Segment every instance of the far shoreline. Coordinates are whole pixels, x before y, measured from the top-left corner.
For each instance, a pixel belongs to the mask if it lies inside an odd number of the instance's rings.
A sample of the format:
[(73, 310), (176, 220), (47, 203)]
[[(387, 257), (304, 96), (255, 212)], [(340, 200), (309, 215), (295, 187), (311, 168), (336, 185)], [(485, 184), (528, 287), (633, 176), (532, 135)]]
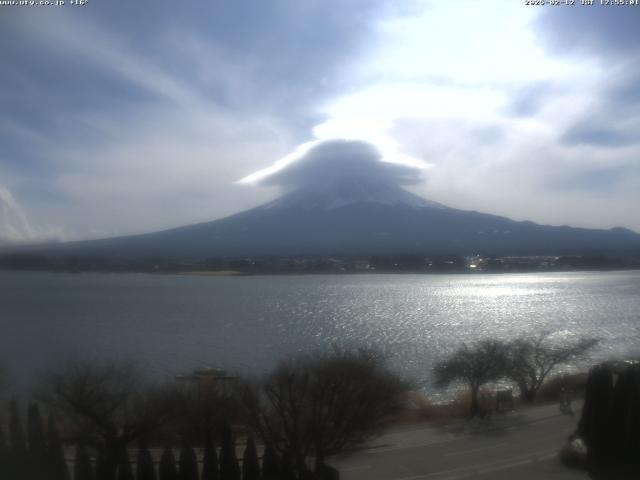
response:
[(91, 270), (47, 269), (22, 269), (0, 268), (0, 273), (40, 273), (63, 274), (143, 274), (157, 276), (214, 277), (249, 277), (272, 276), (357, 276), (390, 275), (404, 276), (409, 275), (432, 276), (442, 276), (446, 275), (467, 276), (489, 275), (493, 276), (504, 275), (545, 274), (580, 273), (609, 273), (640, 272), (640, 268), (596, 269), (566, 269), (494, 271), (462, 271), (458, 270), (448, 271), (427, 271), (403, 270), (393, 271), (389, 270), (341, 271), (263, 271), (219, 270), (189, 270), (181, 271), (159, 270), (105, 270), (101, 269)]
[[(222, 270), (218, 271), (186, 271), (176, 272), (175, 275), (192, 276), (202, 276), (206, 277), (213, 276), (213, 277), (218, 276), (241, 276), (248, 275), (240, 271), (232, 270)], [(165, 271), (160, 273), (166, 273)]]
[[(436, 272), (414, 271), (349, 271), (345, 272), (335, 271), (319, 272), (285, 271), (263, 272), (248, 272), (228, 270), (218, 271), (196, 271), (162, 272), (135, 271), (125, 272), (112, 271), (104, 273), (145, 273), (161, 275), (193, 276), (200, 277), (249, 277), (272, 276), (352, 276), (375, 275), (398, 275), (402, 276), (409, 275), (434, 276), (449, 275), (471, 276), (484, 275), (508, 275), (564, 273), (605, 273), (628, 272), (640, 272), (640, 268), (629, 268), (625, 269), (584, 269), (562, 270), (532, 270), (510, 271), (448, 271)], [(87, 271), (77, 273), (101, 273), (95, 272)]]
[(448, 271), (432, 272), (404, 270), (400, 271), (377, 271), (373, 270), (359, 271), (332, 271), (320, 272), (302, 271), (244, 272), (240, 270), (187, 270), (181, 271), (159, 270), (80, 270), (58, 269), (20, 269), (0, 268), (0, 273), (38, 273), (69, 274), (73, 275), (98, 273), (103, 274), (140, 274), (158, 276), (209, 277), (268, 277), (277, 276), (281, 277), (294, 276), (298, 277), (307, 276), (357, 276), (390, 275), (404, 276), (408, 275), (431, 276), (435, 277), (449, 275), (471, 277), (481, 275), (489, 275), (493, 276), (506, 275), (551, 274), (574, 273), (611, 273), (640, 272), (640, 268), (598, 269), (593, 268), (587, 269), (527, 270), (499, 271)]

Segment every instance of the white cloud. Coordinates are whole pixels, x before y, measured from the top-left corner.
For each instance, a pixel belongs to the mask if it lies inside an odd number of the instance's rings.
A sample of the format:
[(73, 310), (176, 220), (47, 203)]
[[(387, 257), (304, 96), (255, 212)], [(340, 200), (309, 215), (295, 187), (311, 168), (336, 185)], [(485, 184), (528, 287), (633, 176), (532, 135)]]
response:
[(14, 198), (10, 191), (7, 188), (0, 186), (0, 241), (8, 241), (15, 242), (26, 241), (34, 239), (34, 233), (25, 213), (20, 205)]
[(388, 184), (397, 185), (409, 185), (419, 182), (422, 178), (422, 170), (427, 166), (402, 162), (399, 158), (386, 159), (383, 151), (374, 144), (361, 140), (339, 139), (307, 142), (272, 166), (241, 179), (241, 183), (257, 183), (263, 185), (276, 185), (291, 189), (313, 188), (317, 185), (330, 184), (344, 178), (362, 180), (374, 185)]

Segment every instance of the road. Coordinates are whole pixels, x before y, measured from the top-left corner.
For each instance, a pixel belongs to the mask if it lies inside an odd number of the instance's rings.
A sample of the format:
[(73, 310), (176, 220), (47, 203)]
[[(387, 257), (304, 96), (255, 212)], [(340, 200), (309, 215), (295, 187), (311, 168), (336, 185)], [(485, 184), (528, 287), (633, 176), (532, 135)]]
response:
[(340, 470), (342, 480), (440, 480), (471, 479), (512, 480), (571, 479), (582, 480), (589, 478), (586, 473), (567, 469), (557, 460), (557, 453), (575, 428), (578, 416), (574, 417), (561, 415), (556, 404), (503, 415), (495, 415), (491, 421), (457, 421), (440, 426), (426, 425), (392, 431), (376, 439), (365, 449), (350, 455), (334, 459), (331, 463)]

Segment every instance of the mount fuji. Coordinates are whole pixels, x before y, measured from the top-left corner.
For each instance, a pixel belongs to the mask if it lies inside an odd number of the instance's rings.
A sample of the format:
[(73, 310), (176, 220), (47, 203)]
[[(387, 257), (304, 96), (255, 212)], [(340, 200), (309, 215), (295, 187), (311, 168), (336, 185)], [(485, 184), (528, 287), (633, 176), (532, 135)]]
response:
[(228, 256), (306, 255), (451, 254), (526, 255), (547, 254), (554, 255), (593, 252), (640, 252), (640, 235), (623, 227), (604, 230), (541, 225), (528, 221), (515, 221), (505, 217), (451, 208), (422, 198), (391, 182), (356, 177), (343, 177), (311, 187), (298, 188), (267, 204), (218, 220), (148, 234), (90, 241), (72, 242), (42, 249), (42, 253), (55, 254), (94, 255), (139, 258), (157, 256), (168, 258), (193, 259)]

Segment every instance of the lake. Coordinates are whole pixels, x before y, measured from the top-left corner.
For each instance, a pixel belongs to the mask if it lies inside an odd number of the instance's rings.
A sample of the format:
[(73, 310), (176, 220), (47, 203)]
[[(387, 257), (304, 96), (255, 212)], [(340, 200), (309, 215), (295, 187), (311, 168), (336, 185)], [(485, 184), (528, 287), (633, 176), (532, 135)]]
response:
[(337, 275), (218, 277), (136, 274), (73, 274), (0, 271), (0, 355), (15, 378), (32, 378), (32, 372), (53, 368), (74, 358), (135, 358), (150, 372), (162, 375), (184, 373), (201, 366), (216, 366), (243, 373), (263, 373), (287, 355), (339, 346), (374, 346), (387, 356), (394, 368), (428, 386), (431, 363), (460, 344), (487, 337), (510, 338), (551, 329), (560, 342), (584, 335), (602, 338), (602, 344), (595, 354), (596, 359), (640, 354), (640, 271), (469, 275)]

